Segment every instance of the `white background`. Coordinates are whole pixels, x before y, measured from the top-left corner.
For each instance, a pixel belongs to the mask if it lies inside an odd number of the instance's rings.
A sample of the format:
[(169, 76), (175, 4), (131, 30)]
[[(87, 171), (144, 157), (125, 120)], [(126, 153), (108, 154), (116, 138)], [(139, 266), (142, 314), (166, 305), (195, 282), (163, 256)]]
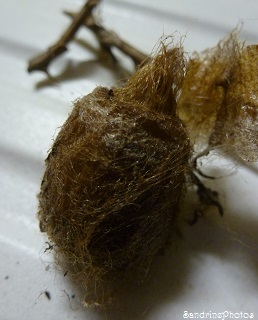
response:
[[(225, 311), (253, 313), (258, 319), (258, 254), (257, 250), (258, 236), (258, 199), (257, 195), (258, 179), (256, 167), (245, 168), (230, 162), (210, 169), (219, 177), (212, 185), (219, 192), (225, 211), (225, 216), (221, 219), (215, 211), (192, 227), (186, 224), (175, 242), (168, 247), (164, 256), (159, 257), (152, 281), (139, 288), (131, 288), (120, 298), (126, 301), (124, 308), (115, 312), (96, 313), (82, 308), (75, 288), (61, 273), (55, 270), (50, 254), (44, 253), (46, 239), (39, 231), (36, 215), (37, 209), (37, 195), (44, 168), (44, 159), (56, 133), (71, 109), (71, 102), (77, 98), (88, 93), (97, 85), (111, 85), (125, 75), (119, 71), (110, 70), (96, 58), (95, 54), (74, 43), (69, 46), (70, 50), (51, 65), (50, 72), (59, 77), (59, 84), (51, 84), (43, 73), (26, 73), (28, 59), (45, 49), (57, 39), (70, 20), (61, 13), (63, 9), (77, 10), (84, 2), (77, 0), (1, 0), (0, 21), (0, 219), (0, 320), (64, 319), (161, 319), (183, 319), (183, 312), (221, 312)], [(136, 0), (106, 0), (98, 11), (105, 25), (143, 51), (150, 53), (160, 37), (177, 31), (177, 35), (185, 36), (184, 45), (187, 52), (199, 51), (213, 46), (239, 24), (243, 23), (241, 38), (248, 43), (258, 43), (258, 2), (254, 0), (219, 0), (215, 1), (199, 0)], [(97, 43), (89, 31), (81, 30), (77, 36), (97, 49)], [(45, 290), (51, 294), (51, 300), (46, 299)], [(208, 161), (210, 167), (216, 162), (212, 158)], [(128, 61), (121, 56), (125, 66), (129, 65)]]

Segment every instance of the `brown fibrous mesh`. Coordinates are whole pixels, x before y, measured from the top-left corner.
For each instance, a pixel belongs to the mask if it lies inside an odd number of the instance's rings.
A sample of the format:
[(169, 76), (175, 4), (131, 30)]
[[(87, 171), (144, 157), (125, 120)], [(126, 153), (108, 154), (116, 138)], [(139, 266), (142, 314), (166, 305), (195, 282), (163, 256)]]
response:
[(177, 100), (184, 77), (184, 56), (181, 47), (170, 48), (162, 44), (156, 56), (134, 74), (122, 88), (109, 88), (98, 87), (90, 94), (76, 101), (72, 111), (59, 133), (46, 160), (46, 168), (39, 196), (39, 210), (38, 214), (42, 231), (46, 232), (49, 238), (54, 244), (57, 261), (70, 269), (73, 276), (85, 289), (89, 293), (104, 282), (133, 271), (141, 272), (142, 267), (146, 269), (159, 249), (163, 247), (178, 218), (181, 197), (184, 190), (185, 177), (189, 169), (188, 160), (191, 152), (188, 135), (181, 121), (176, 115)]

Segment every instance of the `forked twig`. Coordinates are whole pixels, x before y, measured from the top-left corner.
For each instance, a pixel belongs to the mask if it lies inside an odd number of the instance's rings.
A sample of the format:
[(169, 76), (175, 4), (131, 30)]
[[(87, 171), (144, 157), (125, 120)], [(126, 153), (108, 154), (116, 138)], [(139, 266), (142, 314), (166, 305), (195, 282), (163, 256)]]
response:
[(66, 51), (67, 49), (66, 45), (71, 41), (75, 34), (83, 23), (86, 17), (87, 17), (91, 14), (93, 9), (101, 0), (88, 0), (79, 13), (77, 14), (72, 23), (68, 28), (63, 34), (60, 39), (45, 52), (34, 58), (29, 61), (28, 72), (31, 72), (35, 70), (43, 71), (47, 73), (47, 69), (49, 65), (52, 60)]
[[(114, 61), (117, 61), (113, 54), (111, 50), (112, 47), (116, 47), (122, 52), (130, 57), (136, 65), (140, 64), (146, 59), (147, 55), (141, 52), (123, 40), (115, 33), (107, 30), (102, 26), (98, 23), (96, 21), (93, 16), (88, 16), (84, 21), (84, 25), (93, 32), (98, 40), (103, 51), (107, 52), (111, 56)], [(65, 14), (75, 19), (76, 15), (75, 13), (67, 12), (69, 11), (64, 11)]]
[(98, 40), (102, 50), (109, 54), (114, 62), (116, 59), (112, 52), (111, 48), (116, 47), (131, 58), (134, 62), (136, 66), (141, 63), (146, 59), (147, 55), (146, 55), (119, 38), (114, 32), (108, 31), (96, 21), (92, 13), (93, 9), (99, 4), (101, 0), (88, 0), (82, 8), (78, 14), (68, 12), (64, 12), (69, 16), (73, 18), (73, 20), (71, 24), (56, 43), (51, 46), (44, 52), (38, 56), (30, 60), (28, 67), (28, 73), (36, 70), (46, 72), (48, 75), (48, 67), (52, 60), (53, 60), (67, 50), (67, 45), (73, 38), (80, 27), (84, 25), (94, 33)]

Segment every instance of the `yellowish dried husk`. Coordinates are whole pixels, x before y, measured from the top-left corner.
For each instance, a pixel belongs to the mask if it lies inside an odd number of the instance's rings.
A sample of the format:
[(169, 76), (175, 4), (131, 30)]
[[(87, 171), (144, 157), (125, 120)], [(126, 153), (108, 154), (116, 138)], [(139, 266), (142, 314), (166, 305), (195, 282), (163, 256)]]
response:
[(237, 29), (224, 40), (220, 41), (216, 47), (207, 50), (200, 54), (195, 54), (190, 60), (187, 67), (186, 76), (182, 88), (182, 92), (178, 101), (178, 114), (188, 130), (191, 142), (197, 154), (203, 150), (221, 147), (228, 152), (232, 152), (246, 162), (250, 161), (255, 162), (258, 158), (258, 78), (257, 74), (258, 64), (258, 45), (244, 47), (243, 43), (239, 42), (238, 38)]
[(185, 80), (182, 87), (182, 91), (178, 103), (178, 115), (187, 127), (190, 136), (191, 144), (195, 147), (196, 153), (207, 147), (209, 141), (209, 137), (213, 130), (218, 113), (223, 103), (225, 96), (225, 87), (230, 83), (233, 71), (238, 64), (238, 59), (241, 53), (242, 44), (238, 43), (237, 32), (233, 32), (229, 37), (219, 42), (216, 47), (207, 50), (200, 54), (195, 53), (188, 63)]
[(60, 131), (46, 160), (46, 168), (39, 196), (39, 217), (41, 230), (45, 232), (54, 245), (57, 261), (64, 266), (85, 291), (87, 303), (102, 304), (105, 299), (96, 295), (92, 301), (88, 296), (100, 286), (114, 278), (133, 272), (141, 272), (143, 268), (147, 268), (159, 249), (163, 247), (170, 233), (175, 227), (180, 209), (180, 201), (184, 188), (186, 174), (190, 171), (188, 162), (191, 152), (188, 135), (182, 123), (176, 115), (176, 103), (184, 75), (184, 56), (181, 48), (168, 48), (162, 45), (159, 53), (145, 66), (137, 71), (123, 88), (110, 89), (98, 87), (90, 94), (75, 102), (73, 110)]
[(227, 148), (233, 149), (234, 152), (245, 161), (256, 161), (258, 158), (258, 46), (253, 44), (252, 46), (248, 46), (242, 50), (241, 54), (237, 60), (236, 66), (232, 71), (232, 75), (228, 86), (225, 91), (225, 95), (223, 103), (218, 113), (216, 120), (215, 127), (210, 138), (209, 142), (211, 146), (221, 145)]

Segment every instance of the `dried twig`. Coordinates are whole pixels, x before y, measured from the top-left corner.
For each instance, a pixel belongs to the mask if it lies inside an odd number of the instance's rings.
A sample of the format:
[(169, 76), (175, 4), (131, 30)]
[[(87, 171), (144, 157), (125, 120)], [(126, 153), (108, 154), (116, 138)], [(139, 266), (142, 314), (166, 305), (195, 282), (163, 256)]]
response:
[(90, 16), (93, 9), (101, 0), (88, 0), (79, 13), (77, 14), (72, 23), (68, 28), (63, 34), (60, 39), (45, 52), (34, 58), (29, 61), (28, 72), (31, 72), (35, 70), (43, 71), (47, 73), (47, 69), (51, 61), (58, 56), (67, 50), (66, 46), (70, 40), (71, 41), (75, 34), (83, 23), (86, 17)]
[(58, 41), (53, 45), (49, 47), (47, 51), (34, 58), (29, 61), (28, 72), (31, 72), (36, 70), (41, 71), (48, 73), (47, 69), (52, 60), (63, 53), (67, 50), (67, 44), (71, 41), (78, 30), (83, 24), (94, 33), (98, 40), (103, 51), (109, 54), (114, 62), (116, 59), (112, 52), (111, 48), (116, 47), (131, 58), (137, 66), (139, 64), (146, 58), (146, 55), (131, 46), (124, 41), (119, 38), (115, 33), (108, 31), (96, 21), (92, 14), (93, 9), (99, 4), (101, 0), (88, 0), (82, 8), (78, 14), (64, 12), (68, 15), (73, 18), (73, 22), (71, 24)]
[[(107, 52), (111, 57), (113, 61), (117, 61), (111, 50), (112, 46), (117, 48), (132, 59), (135, 65), (139, 65), (146, 59), (147, 55), (141, 52), (123, 40), (115, 33), (107, 30), (102, 26), (98, 23), (96, 21), (93, 16), (88, 16), (84, 21), (84, 25), (94, 33), (98, 40), (103, 51)], [(66, 11), (65, 10), (65, 14), (75, 19), (77, 14)]]

